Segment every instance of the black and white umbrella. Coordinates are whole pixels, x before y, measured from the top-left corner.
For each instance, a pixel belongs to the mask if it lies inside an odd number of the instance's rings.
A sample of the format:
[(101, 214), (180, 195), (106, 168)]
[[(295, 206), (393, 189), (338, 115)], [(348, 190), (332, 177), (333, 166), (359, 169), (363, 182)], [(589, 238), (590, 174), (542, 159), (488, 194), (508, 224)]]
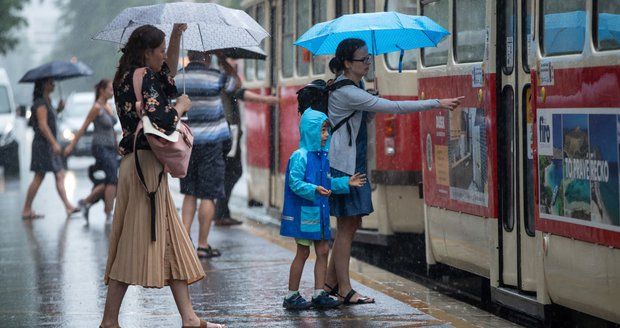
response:
[(251, 47), (241, 47), (222, 49), (218, 50), (223, 53), (226, 57), (234, 59), (252, 59), (265, 60), (267, 56), (265, 52), (261, 48), (257, 46)]
[(266, 30), (244, 11), (232, 9), (211, 3), (200, 3), (178, 2), (147, 6), (135, 7), (125, 9), (111, 22), (102, 30), (95, 35), (92, 39), (115, 42), (121, 44), (125, 44), (133, 31), (140, 26), (148, 24), (153, 25), (163, 31), (169, 39), (174, 23), (186, 23), (188, 27), (183, 34), (183, 47), (188, 50), (205, 51), (230, 48), (258, 46), (263, 39), (269, 35)]

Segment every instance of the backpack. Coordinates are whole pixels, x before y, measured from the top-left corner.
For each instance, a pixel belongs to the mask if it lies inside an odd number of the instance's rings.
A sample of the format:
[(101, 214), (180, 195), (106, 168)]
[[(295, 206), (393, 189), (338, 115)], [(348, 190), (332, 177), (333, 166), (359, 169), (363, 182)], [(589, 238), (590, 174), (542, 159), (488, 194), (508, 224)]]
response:
[[(328, 116), (327, 106), (330, 93), (345, 86), (352, 85), (357, 86), (351, 79), (344, 79), (334, 82), (334, 80), (325, 81), (323, 80), (319, 79), (314, 81), (297, 91), (299, 107), (298, 108), (299, 113), (302, 114), (304, 110), (311, 107), (314, 109), (323, 112)], [(337, 130), (349, 121), (357, 112), (354, 112), (333, 126), (331, 128), (332, 133)], [(350, 134), (350, 127), (347, 125), (349, 132)]]

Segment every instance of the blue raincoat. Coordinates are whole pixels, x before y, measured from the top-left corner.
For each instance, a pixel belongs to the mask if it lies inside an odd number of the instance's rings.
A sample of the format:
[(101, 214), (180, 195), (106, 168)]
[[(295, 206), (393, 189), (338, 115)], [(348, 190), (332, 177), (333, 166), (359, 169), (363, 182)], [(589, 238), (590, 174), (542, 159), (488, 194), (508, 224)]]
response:
[(323, 147), (321, 147), (321, 132), (322, 124), (329, 119), (324, 113), (308, 108), (301, 117), (300, 126), (300, 148), (293, 152), (288, 162), (285, 181), (284, 200), (280, 234), (284, 236), (302, 239), (317, 240), (330, 240), (329, 205), (328, 198), (319, 195), (315, 189), (320, 185), (336, 194), (344, 194), (349, 192), (348, 176), (332, 179), (330, 175), (330, 167), (328, 157), (329, 138)]

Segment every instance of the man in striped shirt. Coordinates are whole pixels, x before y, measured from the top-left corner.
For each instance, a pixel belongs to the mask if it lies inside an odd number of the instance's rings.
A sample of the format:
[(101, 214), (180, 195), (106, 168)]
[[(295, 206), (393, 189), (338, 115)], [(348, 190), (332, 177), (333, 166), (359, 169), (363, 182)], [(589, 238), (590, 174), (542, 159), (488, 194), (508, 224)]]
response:
[[(185, 74), (185, 92), (190, 98), (192, 102), (192, 108), (187, 113), (188, 123), (194, 136), (194, 143), (186, 177), (181, 179), (181, 193), (185, 194), (182, 209), (182, 216), (184, 225), (189, 234), (198, 202), (200, 200), (198, 207), (199, 231), (198, 246), (197, 250), (199, 258), (208, 258), (221, 255), (219, 250), (212, 248), (207, 241), (211, 224), (215, 211), (215, 200), (225, 198), (224, 186), (225, 166), (223, 155), (223, 143), (230, 140), (230, 131), (227, 123), (221, 98), (222, 91), (231, 94), (235, 92), (239, 83), (234, 76), (233, 69), (230, 65), (222, 65), (224, 72), (217, 69), (211, 68), (211, 55), (203, 52), (189, 51), (188, 56), (190, 63), (184, 68)], [(180, 89), (183, 84), (183, 74), (177, 74), (176, 83)], [(219, 60), (226, 60), (222, 55), (218, 55)]]

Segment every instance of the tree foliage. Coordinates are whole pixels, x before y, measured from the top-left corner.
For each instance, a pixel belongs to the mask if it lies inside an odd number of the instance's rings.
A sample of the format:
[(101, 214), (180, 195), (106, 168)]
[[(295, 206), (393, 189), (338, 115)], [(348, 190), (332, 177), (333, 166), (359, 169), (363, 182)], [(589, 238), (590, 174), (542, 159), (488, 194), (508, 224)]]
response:
[[(90, 66), (94, 72), (93, 76), (63, 82), (63, 90), (90, 91), (95, 83), (102, 78), (113, 78), (120, 55), (118, 44), (90, 39), (116, 17), (123, 9), (136, 6), (150, 5), (167, 2), (171, 2), (175, 0), (109, 0), (103, 1), (87, 0), (56, 0), (62, 12), (60, 25), (65, 27), (53, 53), (53, 58), (68, 60), (74, 57)], [(227, 0), (223, 1), (212, 1), (223, 5), (238, 8), (240, 4), (239, 0)], [(198, 1), (202, 3), (211, 1)]]
[(15, 28), (27, 26), (27, 21), (22, 17), (19, 14), (28, 0), (2, 0), (0, 3), (0, 54), (5, 54), (16, 46), (19, 41), (18, 38), (11, 33)]

